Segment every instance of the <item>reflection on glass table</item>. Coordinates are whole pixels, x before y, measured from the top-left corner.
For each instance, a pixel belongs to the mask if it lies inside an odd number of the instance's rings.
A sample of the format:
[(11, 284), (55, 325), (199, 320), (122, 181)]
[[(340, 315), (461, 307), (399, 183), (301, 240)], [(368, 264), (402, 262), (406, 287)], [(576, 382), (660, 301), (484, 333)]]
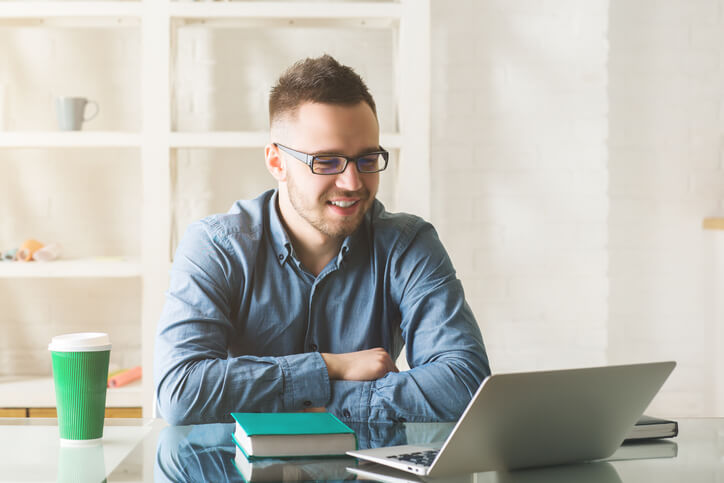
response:
[(348, 470), (359, 478), (390, 483), (398, 483), (431, 481), (449, 483), (552, 483), (558, 482), (619, 483), (623, 481), (611, 461), (637, 460), (657, 458), (676, 458), (678, 446), (674, 441), (662, 440), (654, 440), (624, 445), (612, 456), (604, 461), (538, 468), (505, 472), (489, 472), (453, 477), (435, 479), (421, 478), (376, 464), (360, 464)]
[(125, 468), (120, 472), (130, 477), (127, 481), (141, 481), (143, 477), (142, 467), (144, 456), (142, 443), (152, 440), (155, 444), (155, 435), (166, 424), (159, 420), (145, 419), (105, 419), (103, 439), (99, 445), (84, 447), (61, 447), (57, 419), (35, 418), (0, 418), (0, 481), (20, 482), (25, 481), (77, 481), (82, 482), (103, 481), (106, 476), (120, 467)]
[(619, 476), (612, 464), (605, 462), (594, 462), (571, 465), (566, 465), (526, 470), (519, 470), (508, 472), (490, 472), (441, 478), (424, 478), (372, 463), (365, 463), (350, 469), (350, 472), (356, 475), (358, 479), (378, 481), (389, 483), (437, 482), (442, 483), (565, 483), (569, 482), (602, 483), (621, 483)]
[[(189, 426), (171, 426), (164, 428), (159, 436), (154, 474), (156, 481), (245, 481), (267, 481), (344, 480), (355, 479), (354, 475), (346, 470), (349, 466), (356, 466), (356, 460), (348, 457), (328, 458), (301, 458), (285, 459), (265, 458), (247, 459), (236, 447), (231, 438), (236, 425), (230, 423)], [(348, 423), (356, 434), (360, 448), (416, 443), (443, 441), (453, 427), (452, 423), (405, 424), (399, 423), (358, 424)]]
[[(230, 436), (235, 429), (234, 424), (210, 424), (184, 427), (167, 427), (161, 433), (158, 440), (156, 464), (154, 474), (156, 481), (338, 481), (354, 479), (366, 479), (395, 483), (433, 481), (449, 483), (497, 483), (554, 482), (585, 482), (617, 483), (623, 481), (612, 462), (619, 462), (655, 458), (675, 458), (678, 445), (672, 441), (654, 441), (625, 445), (607, 461), (505, 472), (490, 472), (446, 478), (423, 478), (375, 464), (359, 463), (354, 459), (345, 457), (331, 458), (247, 458), (234, 444)], [(453, 427), (451, 423), (381, 423), (351, 425), (357, 434), (360, 448), (366, 448), (392, 445), (433, 443), (444, 440)]]
[[(104, 474), (109, 482), (171, 481), (245, 481), (236, 466), (243, 462), (237, 460), (236, 448), (231, 438), (234, 424), (214, 424), (182, 427), (168, 426), (164, 421), (147, 419), (106, 420), (102, 445), (82, 452), (66, 452), (60, 448), (57, 419), (0, 418), (0, 481), (102, 481)], [(441, 480), (456, 483), (576, 481), (611, 482), (724, 482), (724, 419), (709, 418), (705, 419), (679, 419), (680, 433), (675, 439), (626, 444), (607, 461), (507, 472), (487, 472)], [(304, 480), (339, 481), (367, 478), (390, 482), (421, 481), (408, 474), (373, 474), (374, 467), (343, 457), (336, 459), (274, 460), (250, 468), (249, 481), (300, 481)], [(380, 423), (351, 425), (357, 433), (361, 448), (392, 445), (433, 443), (445, 439), (453, 425), (444, 423)]]

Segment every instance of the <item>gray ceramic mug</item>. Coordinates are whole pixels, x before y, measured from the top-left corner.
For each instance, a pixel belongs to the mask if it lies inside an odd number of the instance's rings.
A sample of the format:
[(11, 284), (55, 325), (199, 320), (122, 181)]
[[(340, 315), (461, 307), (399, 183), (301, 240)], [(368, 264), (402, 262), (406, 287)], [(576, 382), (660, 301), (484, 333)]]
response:
[[(56, 110), (59, 129), (63, 131), (77, 131), (82, 129), (83, 122), (89, 121), (99, 114), (99, 105), (94, 101), (79, 97), (58, 97), (56, 100)], [(90, 116), (86, 117), (85, 114), (86, 106), (89, 104), (93, 105), (96, 109)]]

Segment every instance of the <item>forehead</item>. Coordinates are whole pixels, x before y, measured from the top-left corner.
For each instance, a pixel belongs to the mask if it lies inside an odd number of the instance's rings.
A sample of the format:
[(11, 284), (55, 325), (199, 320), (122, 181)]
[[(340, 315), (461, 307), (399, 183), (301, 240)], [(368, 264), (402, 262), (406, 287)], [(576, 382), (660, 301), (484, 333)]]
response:
[(310, 153), (329, 152), (356, 154), (379, 144), (379, 128), (376, 116), (370, 107), (364, 101), (354, 105), (338, 105), (307, 102), (303, 104), (290, 116), (285, 121), (284, 130), (289, 142), (296, 149)]

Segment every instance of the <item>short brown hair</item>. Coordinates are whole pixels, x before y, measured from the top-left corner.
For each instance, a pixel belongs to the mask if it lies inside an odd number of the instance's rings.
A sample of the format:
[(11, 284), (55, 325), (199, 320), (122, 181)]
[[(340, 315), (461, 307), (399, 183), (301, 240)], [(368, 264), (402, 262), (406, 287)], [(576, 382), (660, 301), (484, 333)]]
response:
[(282, 74), (275, 85), (271, 90), (269, 102), (269, 118), (271, 124), (285, 114), (294, 114), (299, 106), (306, 102), (310, 102), (343, 105), (355, 105), (361, 102), (366, 102), (376, 116), (376, 105), (366, 85), (360, 76), (351, 68), (341, 64), (328, 54), (318, 58), (306, 58), (295, 63)]

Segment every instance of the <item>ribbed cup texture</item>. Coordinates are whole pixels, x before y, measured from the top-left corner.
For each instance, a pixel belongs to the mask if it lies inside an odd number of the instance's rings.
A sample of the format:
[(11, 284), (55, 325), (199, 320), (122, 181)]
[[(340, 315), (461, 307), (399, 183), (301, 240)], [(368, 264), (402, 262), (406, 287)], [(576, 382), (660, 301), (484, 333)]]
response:
[(110, 351), (84, 352), (58, 352), (52, 351), (53, 376), (54, 376), (60, 438), (71, 440), (84, 440), (102, 438), (103, 432), (104, 414)]

